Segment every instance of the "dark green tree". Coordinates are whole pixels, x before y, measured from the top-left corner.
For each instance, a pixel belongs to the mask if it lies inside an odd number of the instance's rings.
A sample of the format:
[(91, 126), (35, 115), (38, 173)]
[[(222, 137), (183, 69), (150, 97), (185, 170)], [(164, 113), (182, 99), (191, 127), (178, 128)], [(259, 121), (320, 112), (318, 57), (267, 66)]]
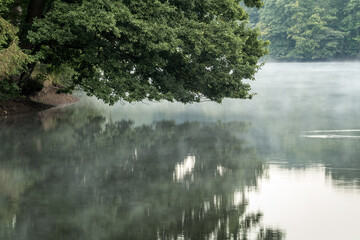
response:
[(259, 10), (255, 9), (248, 10), (254, 16), (252, 19), (257, 26), (261, 29), (263, 38), (271, 41), (270, 52), (270, 58), (278, 60), (298, 60), (302, 61), (352, 58), (358, 58), (360, 50), (359, 35), (359, 8), (360, 4), (358, 0), (347, 0), (343, 1), (331, 0), (312, 1), (308, 0), (266, 0), (263, 8)]
[(346, 31), (346, 36), (344, 45), (346, 46), (346, 52), (350, 55), (359, 57), (360, 55), (360, 1), (358, 0), (350, 0), (344, 9), (345, 16), (342, 21), (345, 27)]
[(330, 1), (326, 0), (322, 1), (299, 0), (295, 1), (285, 0), (269, 0), (265, 2), (264, 8), (260, 12), (260, 18), (259, 27), (264, 31), (264, 38), (271, 41), (271, 56), (277, 59), (296, 60), (323, 60), (338, 57), (343, 54), (343, 44), (345, 33), (337, 23), (339, 22), (338, 13), (341, 9), (332, 8), (328, 6)]
[[(155, 100), (166, 99), (172, 101), (190, 102), (199, 101), (204, 98), (219, 102), (225, 97), (236, 98), (251, 98), (250, 86), (241, 80), (246, 79), (253, 79), (255, 72), (259, 69), (258, 59), (265, 55), (267, 43), (258, 39), (259, 33), (247, 26), (248, 15), (239, 4), (239, 0), (212, 1), (188, 0), (183, 1), (173, 0), (150, 0), (140, 1), (118, 0), (19, 0), (10, 2), (5, 18), (20, 27), (20, 46), (33, 56), (33, 61), (22, 74), (19, 81), (20, 85), (26, 84), (36, 64), (41, 63), (53, 69), (66, 65), (76, 72), (73, 76), (71, 87), (79, 86), (90, 95), (94, 95), (108, 103), (113, 103), (120, 100), (129, 101), (139, 101), (145, 99)], [(244, 0), (246, 5), (252, 7), (261, 7), (261, 0)]]
[[(25, 65), (29, 62), (29, 57), (19, 48), (18, 28), (8, 20), (4, 19), (6, 13), (9, 13), (9, 7), (13, 0), (2, 0), (0, 3), (0, 80), (20, 73), (20, 71), (24, 69)], [(5, 84), (0, 83), (0, 89)]]
[(290, 49), (294, 48), (294, 43), (287, 36), (287, 29), (291, 26), (290, 22), (289, 22), (293, 13), (292, 8), (288, 7), (293, 1), (285, 0), (280, 1), (274, 0), (266, 0), (263, 8), (260, 12), (260, 21), (258, 25), (261, 30), (262, 30), (264, 38), (268, 39), (271, 43), (270, 48), (270, 52), (272, 57), (278, 59), (286, 59)]

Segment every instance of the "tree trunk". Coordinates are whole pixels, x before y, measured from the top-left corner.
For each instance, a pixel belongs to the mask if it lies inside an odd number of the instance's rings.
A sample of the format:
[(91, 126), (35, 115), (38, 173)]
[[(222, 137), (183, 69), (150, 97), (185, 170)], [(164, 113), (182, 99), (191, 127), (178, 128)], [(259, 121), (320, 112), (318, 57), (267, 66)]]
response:
[(35, 18), (40, 18), (43, 16), (43, 12), (46, 4), (48, 0), (30, 0), (29, 5), (28, 3), (27, 11), (25, 19), (25, 23), (23, 27), (22, 26), (22, 31), (20, 35), (21, 45), (20, 43), (21, 48), (25, 49), (30, 50), (34, 47), (27, 39), (27, 34), (32, 25)]
[(47, 0), (30, 0), (27, 10), (27, 14), (26, 19), (25, 18), (26, 23), (32, 24), (35, 17), (39, 18), (42, 17), (45, 6), (47, 2)]
[[(43, 17), (43, 13), (47, 2), (49, 0), (30, 0), (27, 8), (27, 12), (25, 20), (25, 25), (21, 34), (21, 40), (22, 40), (20, 45), (22, 49), (30, 50), (32, 55), (39, 51), (41, 46), (37, 45), (36, 46), (27, 40), (27, 34), (33, 23), (35, 18), (39, 18)], [(18, 84), (20, 87), (24, 86), (26, 80), (30, 78), (32, 72), (36, 64), (37, 63), (31, 63), (27, 65), (27, 70), (20, 75), (20, 78)]]

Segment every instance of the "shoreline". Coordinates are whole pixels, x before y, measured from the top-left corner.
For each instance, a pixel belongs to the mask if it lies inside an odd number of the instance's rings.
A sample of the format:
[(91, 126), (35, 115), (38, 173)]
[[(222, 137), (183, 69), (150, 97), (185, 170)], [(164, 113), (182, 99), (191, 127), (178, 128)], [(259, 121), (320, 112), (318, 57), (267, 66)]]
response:
[(55, 93), (60, 89), (54, 86), (46, 86), (39, 92), (35, 95), (27, 98), (19, 98), (7, 100), (0, 101), (0, 116), (4, 116), (20, 114), (39, 112), (55, 107), (69, 105), (78, 102), (80, 99), (72, 95), (63, 93), (59, 94)]

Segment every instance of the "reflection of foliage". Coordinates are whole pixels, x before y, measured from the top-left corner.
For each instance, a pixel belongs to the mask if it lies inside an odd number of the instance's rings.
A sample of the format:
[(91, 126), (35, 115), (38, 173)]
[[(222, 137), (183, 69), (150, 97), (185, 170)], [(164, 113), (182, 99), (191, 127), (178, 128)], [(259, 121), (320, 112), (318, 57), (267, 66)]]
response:
[(341, 180), (341, 184), (347, 183), (356, 184), (360, 184), (360, 152), (355, 150), (360, 148), (360, 143), (358, 139), (320, 139), (298, 138), (286, 138), (283, 145), (286, 160), (293, 166), (300, 166), (304, 167), (310, 163), (321, 163), (325, 165), (327, 174), (331, 176), (332, 179), (337, 180)]
[(258, 240), (280, 240), (284, 238), (284, 233), (276, 229), (262, 229), (260, 232), (259, 237), (258, 235)]
[[(19, 237), (25, 228), (28, 239), (170, 239), (178, 238), (193, 239), (207, 239), (213, 237), (217, 239), (247, 239), (248, 233), (260, 227), (261, 214), (245, 214), (247, 204), (244, 189), (250, 186), (256, 186), (257, 178), (263, 173), (263, 164), (257, 157), (254, 149), (240, 138), (248, 126), (243, 123), (212, 123), (206, 124), (195, 122), (177, 124), (171, 121), (156, 122), (150, 125), (136, 126), (131, 121), (107, 122), (103, 117), (76, 118), (76, 113), (67, 114), (60, 124), (53, 123), (50, 125), (40, 121), (38, 127), (21, 128), (22, 137), (8, 138), (18, 126), (7, 127), (7, 131), (0, 131), (0, 141), (7, 139), (1, 158), (9, 160), (3, 162), (10, 165), (8, 171), (35, 171), (37, 177), (26, 175), (22, 181), (26, 190), (22, 190), (20, 204), (13, 239)], [(189, 155), (196, 159), (193, 167), (176, 180), (173, 175), (177, 165), (182, 163)], [(269, 238), (271, 234), (265, 229), (259, 232), (259, 239), (281, 239)], [(30, 181), (34, 181), (31, 186), (25, 184)], [(1, 220), (2, 227), (6, 223)], [(55, 119), (62, 118), (56, 115)]]

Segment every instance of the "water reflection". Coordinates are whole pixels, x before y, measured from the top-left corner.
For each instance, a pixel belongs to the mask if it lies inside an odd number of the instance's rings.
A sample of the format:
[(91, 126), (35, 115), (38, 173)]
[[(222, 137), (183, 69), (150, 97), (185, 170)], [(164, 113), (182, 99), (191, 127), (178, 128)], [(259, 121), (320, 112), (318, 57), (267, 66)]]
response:
[[(341, 187), (351, 186), (355, 188), (360, 188), (360, 152), (357, 150), (360, 149), (360, 143), (358, 136), (348, 135), (350, 132), (341, 132), (335, 131), (337, 137), (321, 137), (317, 137), (319, 132), (312, 132), (308, 135), (316, 137), (299, 138), (288, 137), (282, 146), (277, 150), (284, 153), (282, 162), (286, 164), (281, 166), (291, 169), (311, 168), (314, 164), (322, 164), (325, 170), (325, 175), (331, 177), (334, 185)], [(351, 132), (354, 134), (358, 134), (358, 132)]]
[(354, 240), (359, 239), (360, 233), (353, 229), (357, 229), (358, 223), (357, 219), (360, 213), (360, 188), (354, 188), (354, 184), (346, 188), (336, 185), (337, 180), (333, 180), (333, 175), (326, 175), (326, 167), (321, 164), (313, 165), (306, 168), (298, 168), (286, 169), (280, 163), (275, 164), (271, 163), (269, 169), (269, 177), (259, 182), (259, 191), (252, 191), (249, 196), (249, 201), (248, 212), (260, 210), (264, 213), (263, 223), (267, 226), (280, 226), (286, 230), (286, 239), (297, 240), (308, 239), (312, 240), (319, 239), (341, 239)]
[(174, 181), (175, 179), (178, 183), (179, 182), (183, 181), (186, 175), (191, 174), (191, 178), (192, 182), (194, 179), (194, 175), (190, 173), (193, 171), (193, 170), (195, 166), (195, 156), (190, 156), (190, 155), (186, 157), (183, 162), (176, 164), (173, 176), (174, 176)]
[(345, 138), (360, 139), (360, 138), (359, 134), (360, 130), (356, 129), (352, 129), (354, 130), (318, 130), (308, 131), (304, 132), (301, 136), (307, 138), (315, 138), (328, 139), (326, 138), (335, 139), (341, 139)]
[(30, 119), (12, 119), (0, 122), (0, 167), (1, 171), (0, 184), (0, 239), (281, 239), (282, 232), (275, 229), (265, 229), (261, 223), (262, 214), (257, 212), (246, 213), (248, 202), (244, 193), (250, 187), (255, 187), (264, 170), (264, 164), (258, 157), (253, 147), (242, 137), (247, 134), (248, 124), (243, 122), (215, 123), (160, 121), (146, 125), (136, 126), (133, 121), (127, 120), (112, 122), (90, 110), (71, 108), (45, 113)]
[[(174, 103), (127, 104), (109, 107), (92, 100), (70, 108), (48, 111), (32, 118), (8, 118), (0, 122), (0, 239), (232, 239), (298, 239), (337, 239), (356, 240), (360, 239), (357, 227), (359, 212), (360, 167), (359, 112), (360, 67), (358, 63), (267, 63), (251, 86), (258, 95), (252, 100), (237, 101), (228, 99), (221, 105), (207, 102), (189, 105)], [(258, 208), (254, 208), (256, 194), (263, 197)], [(285, 218), (294, 212), (293, 218)], [(277, 217), (284, 220), (277, 223)]]

